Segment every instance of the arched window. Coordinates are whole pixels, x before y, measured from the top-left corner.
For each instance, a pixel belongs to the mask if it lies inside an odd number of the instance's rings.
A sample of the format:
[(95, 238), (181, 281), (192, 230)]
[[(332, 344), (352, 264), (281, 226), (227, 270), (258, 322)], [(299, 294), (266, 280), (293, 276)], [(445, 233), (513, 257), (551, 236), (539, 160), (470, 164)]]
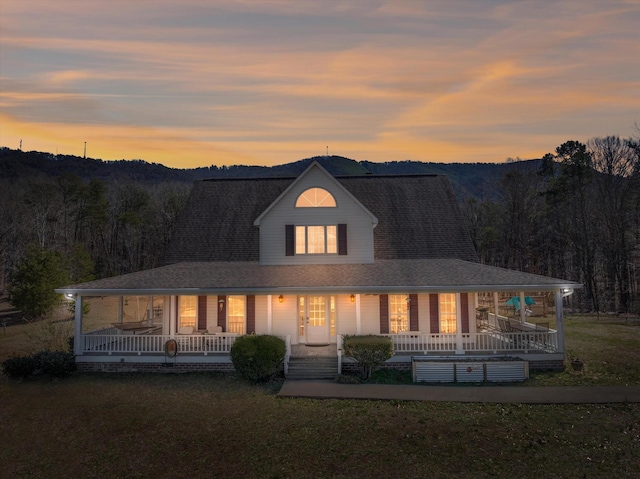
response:
[(314, 187), (306, 190), (296, 199), (295, 208), (329, 207), (336, 207), (336, 203), (335, 199), (331, 193), (323, 188)]

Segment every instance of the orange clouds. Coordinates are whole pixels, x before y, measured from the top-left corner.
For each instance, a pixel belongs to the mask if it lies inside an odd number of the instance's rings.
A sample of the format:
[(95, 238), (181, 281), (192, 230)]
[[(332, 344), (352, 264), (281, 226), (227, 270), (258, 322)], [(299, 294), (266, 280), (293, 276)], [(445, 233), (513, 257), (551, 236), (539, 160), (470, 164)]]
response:
[(170, 2), (110, 2), (89, 3), (79, 10), (72, 0), (43, 3), (7, 2), (0, 12), (0, 145), (16, 148), (21, 137), (25, 148), (80, 155), (86, 140), (88, 155), (105, 159), (136, 158), (182, 167), (230, 164), (276, 164), (324, 153), (327, 144), (332, 154), (376, 161), (413, 159), (427, 161), (502, 161), (508, 157), (538, 157), (570, 138), (584, 141), (591, 136), (611, 134), (629, 136), (640, 109), (640, 65), (632, 60), (638, 54), (640, 9), (636, 3), (560, 1), (545, 9), (537, 2), (468, 2), (462, 10), (456, 3), (364, 2), (318, 4), (314, 2)]

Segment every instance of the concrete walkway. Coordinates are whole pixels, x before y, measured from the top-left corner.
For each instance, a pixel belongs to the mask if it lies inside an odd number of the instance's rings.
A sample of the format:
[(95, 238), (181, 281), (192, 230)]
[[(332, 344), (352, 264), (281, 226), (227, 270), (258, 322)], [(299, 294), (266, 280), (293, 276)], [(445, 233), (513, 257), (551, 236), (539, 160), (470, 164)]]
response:
[(512, 386), (442, 386), (408, 385), (358, 384), (342, 384), (332, 381), (320, 381), (286, 380), (278, 394), (279, 397), (353, 399), (466, 402), (501, 403), (558, 404), (625, 403), (640, 403), (640, 386), (536, 387)]

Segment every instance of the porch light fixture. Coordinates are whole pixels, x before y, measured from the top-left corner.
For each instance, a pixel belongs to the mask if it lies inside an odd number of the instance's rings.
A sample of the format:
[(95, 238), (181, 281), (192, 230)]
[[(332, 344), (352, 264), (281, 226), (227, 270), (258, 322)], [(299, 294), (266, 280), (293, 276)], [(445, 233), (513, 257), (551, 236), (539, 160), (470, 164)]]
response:
[(67, 293), (64, 295), (66, 299), (71, 301), (75, 301), (76, 297), (74, 294), (70, 293)]
[(280, 303), (283, 303), (284, 297), (283, 299), (283, 295), (279, 295), (278, 299)]
[(221, 298), (221, 299), (218, 300), (219, 308), (220, 311), (222, 311), (224, 307), (225, 300)]
[(350, 295), (350, 300), (352, 303), (355, 302), (355, 295), (353, 294)]

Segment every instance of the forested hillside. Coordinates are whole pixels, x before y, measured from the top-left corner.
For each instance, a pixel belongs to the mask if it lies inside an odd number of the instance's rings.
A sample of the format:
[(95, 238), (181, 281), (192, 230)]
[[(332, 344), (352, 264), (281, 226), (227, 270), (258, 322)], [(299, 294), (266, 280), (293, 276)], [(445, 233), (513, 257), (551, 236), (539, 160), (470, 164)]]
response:
[(107, 161), (2, 148), (0, 155), (0, 290), (7, 287), (17, 266), (37, 250), (54, 256), (65, 269), (65, 281), (70, 283), (150, 268), (159, 265), (172, 233), (173, 226), (195, 180), (206, 178), (261, 177), (295, 177), (315, 159), (334, 175), (444, 174), (449, 177), (469, 224), (480, 258), (483, 263), (583, 282), (585, 288), (576, 295), (576, 305), (584, 310), (640, 312), (640, 148), (636, 140), (608, 137), (591, 139), (587, 144), (568, 141), (540, 160), (513, 161), (497, 164), (446, 164), (403, 161), (380, 163), (354, 160), (336, 156), (312, 158), (273, 167), (234, 166), (176, 169), (139, 160)]

